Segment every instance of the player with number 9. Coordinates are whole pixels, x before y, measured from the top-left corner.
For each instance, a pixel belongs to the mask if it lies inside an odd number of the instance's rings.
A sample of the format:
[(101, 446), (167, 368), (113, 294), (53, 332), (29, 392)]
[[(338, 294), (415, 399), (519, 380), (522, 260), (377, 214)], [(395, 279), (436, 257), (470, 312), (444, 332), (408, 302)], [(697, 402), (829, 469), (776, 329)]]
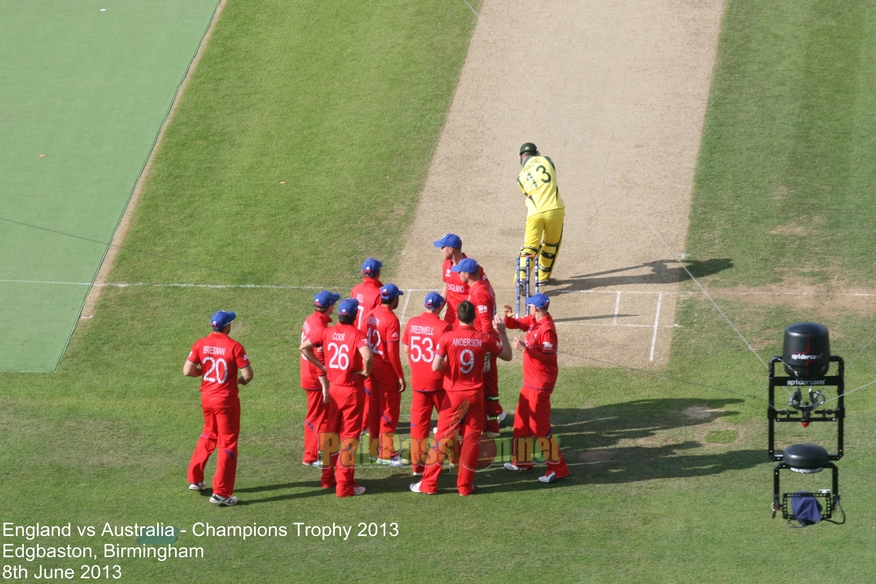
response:
[(441, 319), (439, 315), (446, 301), (438, 292), (430, 292), (426, 297), (424, 303), (425, 310), (421, 315), (413, 317), (407, 322), (402, 339), (402, 347), (410, 365), (412, 394), (410, 416), (410, 436), (411, 440), (410, 455), (414, 476), (420, 476), (423, 472), (433, 409), (437, 412), (444, 397), (443, 374), (432, 369), (435, 348), (441, 336), (452, 328), (450, 323)]

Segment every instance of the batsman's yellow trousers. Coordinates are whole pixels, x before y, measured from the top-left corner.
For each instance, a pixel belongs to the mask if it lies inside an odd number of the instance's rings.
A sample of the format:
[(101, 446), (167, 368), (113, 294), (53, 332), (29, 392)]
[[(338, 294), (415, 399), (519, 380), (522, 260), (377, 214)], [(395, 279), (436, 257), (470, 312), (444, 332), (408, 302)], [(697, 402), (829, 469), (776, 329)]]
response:
[(565, 212), (564, 209), (556, 209), (527, 216), (525, 239), (520, 251), (521, 260), (519, 266), (521, 270), (520, 279), (525, 278), (523, 256), (538, 256), (538, 282), (544, 282), (549, 278), (554, 264), (559, 253), (562, 237)]

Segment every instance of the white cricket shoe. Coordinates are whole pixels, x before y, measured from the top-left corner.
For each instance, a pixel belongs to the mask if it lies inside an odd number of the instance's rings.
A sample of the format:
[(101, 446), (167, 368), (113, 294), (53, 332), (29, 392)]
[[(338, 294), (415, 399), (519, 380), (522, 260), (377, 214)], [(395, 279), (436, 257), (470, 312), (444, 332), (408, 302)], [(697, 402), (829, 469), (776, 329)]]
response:
[(398, 454), (389, 459), (385, 459), (377, 458), (377, 464), (382, 465), (386, 465), (396, 467), (406, 466), (410, 465), (410, 461), (406, 459), (401, 458)]
[(210, 503), (222, 506), (232, 506), (238, 504), (238, 498), (234, 496), (223, 497), (214, 493), (210, 499)]
[(430, 495), (434, 495), (436, 493), (428, 493), (420, 490), (421, 485), (421, 482), (411, 483), (409, 488), (411, 492)]
[(551, 472), (547, 474), (538, 477), (539, 482), (547, 484), (556, 482), (558, 480), (555, 472)]

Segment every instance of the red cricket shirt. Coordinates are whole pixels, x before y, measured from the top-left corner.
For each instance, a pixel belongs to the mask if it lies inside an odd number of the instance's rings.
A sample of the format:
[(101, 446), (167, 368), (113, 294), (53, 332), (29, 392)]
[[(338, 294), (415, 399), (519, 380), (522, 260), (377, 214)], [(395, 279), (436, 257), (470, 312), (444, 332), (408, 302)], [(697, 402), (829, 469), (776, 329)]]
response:
[(363, 281), (351, 290), (350, 297), (356, 299), (359, 303), (359, 309), (357, 314), (356, 327), (363, 332), (366, 331), (366, 317), (373, 309), (381, 305), (380, 293), (380, 289), (383, 285), (380, 280), (363, 276)]
[(347, 324), (339, 323), (334, 326), (321, 329), (308, 338), (313, 345), (322, 347), (325, 352), (327, 375), (331, 384), (364, 389), (364, 377), (353, 372), (362, 372), (364, 365), (359, 348), (368, 346), (366, 335), (355, 327)]
[(537, 323), (534, 317), (530, 315), (520, 319), (505, 317), (505, 324), (508, 329), (518, 329), (527, 331), (525, 339), (526, 346), (523, 357), (523, 369), (524, 385), (539, 390), (553, 390), (558, 376), (557, 353), (557, 345), (558, 341), (555, 324), (549, 313)]
[(232, 397), (238, 397), (238, 370), (251, 365), (242, 345), (224, 333), (214, 331), (209, 335), (195, 342), (187, 359), (193, 363), (201, 365), (203, 372), (201, 386), (202, 398), (219, 401)]
[[(320, 369), (305, 359), (302, 354), (300, 366), (300, 386), (306, 390), (321, 390), (321, 385), (319, 379)], [(303, 324), (301, 338), (302, 342), (310, 337), (317, 331), (328, 327), (332, 321), (330, 316), (320, 312), (315, 312), (308, 317)], [(322, 347), (315, 347), (314, 352), (316, 356), (321, 363), (325, 364), (324, 352)]]
[(444, 389), (448, 391), (482, 389), (484, 366), (487, 352), (496, 355), (502, 352), (502, 344), (497, 338), (486, 335), (476, 330), (472, 326), (462, 325), (457, 329), (446, 333), (440, 337), (435, 353), (447, 359), (444, 371), (445, 378)]
[(496, 312), (496, 304), (494, 291), (489, 283), (483, 280), (479, 280), (470, 285), (468, 300), (475, 306), (475, 318), (474, 325), (477, 330), (483, 333), (495, 336), (498, 336), (498, 332), (494, 329), (492, 320)]
[(399, 351), (400, 333), (400, 324), (398, 318), (388, 306), (382, 304), (370, 312), (366, 319), (368, 341), (373, 353), (374, 367), (381, 367), (391, 366), (398, 378), (404, 377)]
[(407, 322), (402, 341), (408, 348), (408, 358), (411, 371), (411, 386), (414, 391), (434, 391), (442, 389), (443, 373), (432, 370), (432, 363), (434, 359), (435, 349), (442, 335), (451, 330), (451, 324), (440, 319), (434, 312), (426, 311), (420, 315), (412, 318)]
[[(453, 263), (453, 259), (448, 259), (443, 262), (442, 269), (442, 276), (443, 280), (446, 285), (446, 301), (447, 307), (444, 320), (454, 325), (458, 322), (456, 311), (458, 305), (461, 301), (469, 299), (469, 285), (461, 282), (458, 273), (452, 271)], [(489, 284), (484, 272), (483, 267), (479, 265), (479, 279)], [(463, 254), (463, 259), (467, 258), (467, 255)]]

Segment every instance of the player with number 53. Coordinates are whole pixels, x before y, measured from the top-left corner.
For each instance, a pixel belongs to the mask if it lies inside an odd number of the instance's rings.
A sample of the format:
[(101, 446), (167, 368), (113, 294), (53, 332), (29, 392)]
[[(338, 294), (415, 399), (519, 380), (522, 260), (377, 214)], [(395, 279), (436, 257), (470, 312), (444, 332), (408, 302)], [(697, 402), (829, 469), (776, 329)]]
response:
[(445, 303), (445, 299), (437, 292), (430, 292), (424, 300), (425, 311), (420, 315), (412, 318), (407, 322), (402, 339), (402, 347), (410, 365), (412, 394), (410, 416), (410, 457), (414, 476), (421, 476), (424, 470), (432, 413), (440, 411), (440, 407), (445, 395), (443, 387), (444, 373), (432, 369), (435, 348), (441, 336), (451, 330), (451, 324), (441, 319), (439, 315)]

